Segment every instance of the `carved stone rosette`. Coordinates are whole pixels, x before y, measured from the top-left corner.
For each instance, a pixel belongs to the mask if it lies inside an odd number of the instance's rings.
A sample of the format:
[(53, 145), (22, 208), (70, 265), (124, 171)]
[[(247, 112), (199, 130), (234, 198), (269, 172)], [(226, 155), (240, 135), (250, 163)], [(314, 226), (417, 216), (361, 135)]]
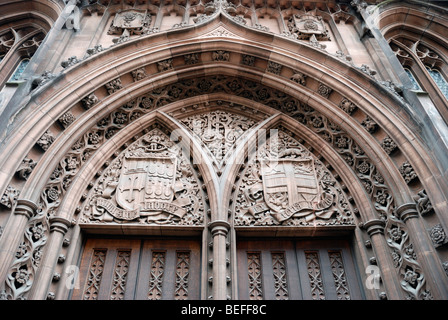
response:
[(203, 196), (193, 170), (188, 162), (182, 154), (181, 148), (159, 129), (153, 129), (147, 134), (140, 138), (114, 159), (95, 184), (88, 197), (81, 220), (82, 223), (127, 223), (183, 225), (202, 225), (204, 216), (204, 205)]

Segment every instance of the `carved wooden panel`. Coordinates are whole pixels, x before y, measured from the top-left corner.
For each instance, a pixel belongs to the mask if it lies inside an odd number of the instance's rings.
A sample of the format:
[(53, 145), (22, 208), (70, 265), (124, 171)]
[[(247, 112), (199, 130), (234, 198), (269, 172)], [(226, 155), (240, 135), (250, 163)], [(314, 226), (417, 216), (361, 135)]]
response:
[(237, 246), (238, 272), (238, 283), (239, 299), (292, 300), (340, 300), (363, 299), (353, 259), (348, 241), (340, 240), (312, 240), (308, 241), (282, 240), (248, 240), (240, 241)]
[(181, 241), (167, 240), (147, 240), (99, 239), (88, 239), (84, 248), (80, 269), (79, 287), (74, 289), (72, 298), (79, 300), (173, 300), (199, 299), (200, 253), (199, 243), (195, 241), (182, 239)]

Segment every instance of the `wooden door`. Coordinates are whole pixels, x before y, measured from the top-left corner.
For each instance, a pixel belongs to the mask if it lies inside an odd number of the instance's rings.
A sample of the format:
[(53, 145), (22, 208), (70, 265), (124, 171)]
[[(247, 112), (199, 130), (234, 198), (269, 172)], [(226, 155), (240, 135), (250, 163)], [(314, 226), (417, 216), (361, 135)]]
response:
[(161, 239), (141, 240), (117, 239), (87, 239), (83, 252), (80, 267), (80, 286), (73, 291), (72, 299), (81, 300), (165, 300), (199, 299), (200, 285), (200, 247), (198, 241), (188, 240), (165, 240)]
[(357, 273), (348, 241), (331, 240), (245, 240), (237, 242), (238, 278), (238, 285), (239, 299), (262, 300), (348, 300), (363, 299)]

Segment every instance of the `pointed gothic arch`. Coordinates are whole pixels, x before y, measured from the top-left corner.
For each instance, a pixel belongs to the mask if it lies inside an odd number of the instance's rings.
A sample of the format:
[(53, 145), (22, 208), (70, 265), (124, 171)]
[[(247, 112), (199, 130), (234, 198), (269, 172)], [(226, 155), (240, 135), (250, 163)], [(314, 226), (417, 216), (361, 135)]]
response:
[[(220, 17), (228, 26), (216, 20), (204, 25), (195, 43), (191, 45), (188, 32), (182, 33), (178, 44), (168, 47), (169, 34), (156, 35), (151, 40), (159, 44), (153, 48), (145, 48), (145, 39), (121, 45), (91, 58), (74, 65), (54, 79), (45, 79), (50, 85), (37, 86), (22, 107), (32, 113), (23, 117), (24, 129), (9, 136), (8, 152), (22, 159), (34, 148), (41, 148), (41, 156), (21, 191), (15, 213), (27, 213), (31, 216), (41, 209), (37, 204), (43, 196), (48, 197), (48, 186), (54, 172), (63, 161), (68, 165), (66, 154), (90, 134), (101, 131), (102, 146), (91, 148), (93, 155), (78, 168), (69, 190), (60, 201), (54, 212), (43, 212), (50, 217), (46, 232), (51, 233), (47, 246), (60, 247), (67, 232), (79, 236), (80, 226), (71, 222), (72, 215), (81, 213), (79, 200), (92, 182), (107, 159), (114, 160), (125, 144), (157, 121), (172, 130), (178, 130), (192, 145), (192, 159), (202, 156), (202, 146), (180, 123), (182, 108), (194, 115), (219, 108), (218, 101), (225, 103), (227, 111), (242, 114), (249, 109), (266, 115), (263, 125), (258, 115), (250, 114), (249, 118), (258, 119), (259, 129), (270, 129), (280, 125), (302, 138), (317, 159), (322, 157), (343, 189), (347, 189), (359, 211), (355, 217), (362, 227), (356, 230), (359, 250), (363, 252), (364, 266), (368, 265), (366, 258), (371, 249), (361, 248), (360, 241), (368, 236), (358, 234), (364, 231), (371, 237), (383, 272), (394, 264), (393, 255), (387, 254), (388, 249), (404, 256), (405, 246), (419, 240), (413, 233), (423, 227), (409, 218), (417, 215), (409, 182), (436, 170), (420, 151), (424, 149), (412, 131), (412, 124), (405, 124), (406, 115), (400, 114), (401, 100), (362, 72), (310, 46), (300, 45), (300, 54), (287, 56), (284, 51), (272, 52), (264, 42), (277, 47), (286, 43), (286, 50), (293, 48), (289, 40), (267, 36), (254, 30), (246, 31), (257, 40), (247, 45), (237, 36), (221, 37), (226, 31), (231, 35), (235, 27), (224, 17)], [(197, 164), (210, 201), (210, 239), (204, 237), (203, 243), (211, 239), (218, 245), (213, 250), (226, 252), (226, 237), (231, 227), (226, 200), (231, 199), (232, 186), (245, 161), (237, 162), (220, 174), (230, 179), (221, 183), (215, 167), (209, 159)], [(408, 294), (418, 298), (429, 291), (425, 281), (433, 276), (427, 272), (429, 262), (437, 260), (432, 252), (425, 256), (419, 254), (419, 263), (414, 257), (402, 259), (397, 274), (390, 272), (382, 275), (388, 279), (386, 290), (391, 297), (398, 298)], [(209, 285), (207, 273), (202, 274), (202, 296), (213, 293), (213, 297), (236, 296), (235, 287), (230, 288), (225, 277), (229, 272), (224, 261), (214, 261), (212, 270), (215, 278)], [(39, 290), (29, 292), (35, 297), (45, 298), (48, 287), (59, 289), (58, 296), (64, 298), (67, 290), (51, 282), (52, 272), (36, 272)], [(21, 240), (18, 233), (1, 267), (8, 270), (14, 258), (12, 253)], [(28, 228), (26, 216), (12, 214), (11, 223), (20, 230)], [(51, 270), (57, 268), (59, 250), (45, 256), (45, 265)], [(446, 197), (437, 190), (437, 184), (429, 181), (420, 181), (436, 197)], [(387, 234), (401, 229), (413, 229), (394, 241)], [(418, 281), (411, 284), (404, 277), (408, 271), (419, 273)], [(407, 146), (396, 159), (391, 156), (397, 146)], [(16, 165), (4, 162), (5, 172), (16, 172)], [(79, 245), (70, 247), (70, 259), (75, 259)], [(432, 292), (443, 294), (442, 285), (430, 287)], [(330, 69), (345, 70), (343, 77)], [(415, 165), (399, 166), (406, 160)], [(248, 142), (257, 144), (253, 135)], [(12, 179), (9, 175), (2, 188)], [(209, 110), (208, 102), (216, 104)], [(142, 48), (138, 53), (134, 50), (136, 46)], [(312, 51), (314, 58), (306, 57)]]

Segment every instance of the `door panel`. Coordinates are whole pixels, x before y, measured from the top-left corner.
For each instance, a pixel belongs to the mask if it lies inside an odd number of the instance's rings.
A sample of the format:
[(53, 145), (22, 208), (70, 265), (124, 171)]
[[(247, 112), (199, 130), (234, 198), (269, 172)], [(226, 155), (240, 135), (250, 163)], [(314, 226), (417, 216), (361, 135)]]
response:
[(362, 299), (361, 291), (352, 255), (347, 241), (333, 240), (314, 240), (310, 241), (294, 240), (249, 240), (238, 242), (237, 247), (238, 271), (238, 290), (240, 299), (267, 300), (280, 300), (285, 299), (296, 300), (300, 299), (311, 300), (335, 300)]
[(200, 249), (199, 242), (191, 240), (165, 240), (159, 239), (149, 240), (97, 239), (88, 239), (85, 244), (80, 267), (80, 288), (74, 290), (72, 299), (81, 300), (141, 300), (152, 299), (156, 300), (163, 299), (170, 300), (199, 299), (200, 279)]

